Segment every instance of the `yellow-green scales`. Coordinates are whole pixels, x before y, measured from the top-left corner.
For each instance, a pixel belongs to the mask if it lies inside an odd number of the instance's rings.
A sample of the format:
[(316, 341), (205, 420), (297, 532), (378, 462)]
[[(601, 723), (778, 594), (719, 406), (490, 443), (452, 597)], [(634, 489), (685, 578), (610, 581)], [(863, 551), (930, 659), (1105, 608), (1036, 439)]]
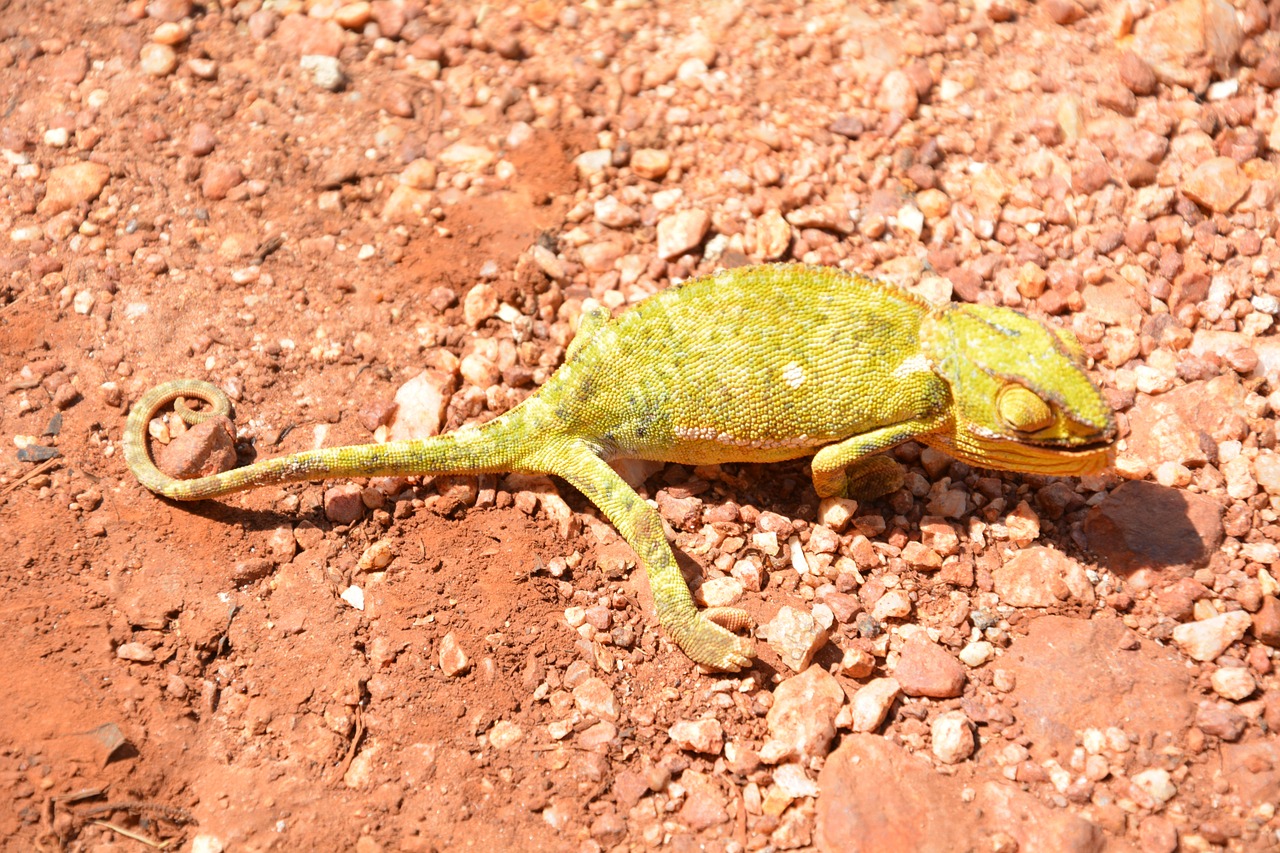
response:
[(659, 516), (607, 463), (615, 457), (693, 463), (778, 461), (813, 454), (813, 480), (819, 496), (874, 497), (899, 487), (902, 473), (890, 459), (873, 454), (914, 438), (979, 466), (1060, 475), (1091, 473), (1106, 466), (1115, 429), (1111, 411), (1084, 372), (1082, 354), (1073, 337), (1009, 309), (955, 304), (937, 307), (891, 285), (830, 269), (789, 264), (733, 269), (670, 288), (610, 320), (602, 310), (585, 313), (562, 366), (535, 395), (489, 424), (427, 439), (309, 451), (194, 480), (174, 480), (154, 467), (146, 447), (147, 424), (162, 406), (181, 397), (202, 398), (223, 414), (231, 409), (224, 395), (210, 383), (182, 380), (158, 386), (136, 403), (124, 432), (124, 450), (129, 467), (147, 489), (177, 500), (203, 499), (266, 484), (333, 477), (522, 471), (556, 474), (571, 483), (600, 508), (636, 552), (649, 577), (659, 621), (691, 659), (711, 668), (731, 670), (750, 665), (752, 640), (734, 633), (752, 624), (745, 612), (730, 607), (697, 612), (665, 537)]

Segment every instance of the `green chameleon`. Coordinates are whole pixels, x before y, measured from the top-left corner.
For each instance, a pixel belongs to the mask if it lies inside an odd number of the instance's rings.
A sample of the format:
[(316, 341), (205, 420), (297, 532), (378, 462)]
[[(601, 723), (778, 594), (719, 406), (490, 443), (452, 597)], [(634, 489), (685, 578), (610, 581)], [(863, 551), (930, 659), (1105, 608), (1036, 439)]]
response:
[(585, 312), (562, 365), (537, 393), (494, 421), (431, 438), (305, 451), (194, 480), (176, 480), (156, 469), (145, 445), (149, 422), (162, 406), (185, 397), (204, 399), (213, 413), (177, 409), (188, 422), (231, 411), (227, 397), (208, 382), (181, 380), (154, 387), (133, 406), (123, 437), (125, 461), (144, 487), (175, 500), (198, 500), (270, 484), (337, 477), (528, 472), (552, 473), (568, 481), (598, 507), (632, 547), (647, 572), (659, 622), (688, 656), (709, 669), (733, 671), (749, 666), (755, 650), (751, 639), (737, 634), (753, 625), (745, 611), (733, 607), (697, 610), (667, 541), (659, 514), (608, 465), (613, 458), (632, 458), (691, 464), (777, 461), (812, 455), (812, 480), (818, 496), (877, 497), (901, 487), (902, 469), (880, 452), (914, 439), (980, 467), (1055, 475), (1079, 475), (1101, 471), (1109, 462), (1115, 426), (1111, 410), (1083, 370), (1083, 352), (1073, 336), (1006, 308), (956, 304), (937, 306), (885, 283), (831, 269), (794, 265), (769, 265), (728, 270), (671, 287), (612, 319), (603, 308)]

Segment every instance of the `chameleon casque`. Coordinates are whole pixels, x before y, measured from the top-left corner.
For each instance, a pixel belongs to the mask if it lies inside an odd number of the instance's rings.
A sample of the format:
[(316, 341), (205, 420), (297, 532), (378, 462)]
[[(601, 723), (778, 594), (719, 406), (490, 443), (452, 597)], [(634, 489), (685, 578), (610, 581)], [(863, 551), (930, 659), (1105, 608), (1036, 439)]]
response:
[(1112, 412), (1083, 369), (1083, 351), (1073, 336), (1007, 308), (962, 304), (934, 305), (891, 285), (833, 269), (793, 265), (769, 265), (728, 270), (671, 287), (611, 319), (603, 308), (585, 312), (562, 365), (536, 393), (505, 414), (481, 426), (425, 439), (332, 448), (299, 453), (188, 481), (171, 478), (154, 466), (147, 447), (148, 423), (165, 404), (184, 398), (202, 398), (213, 411), (192, 412), (179, 402), (178, 411), (188, 423), (231, 411), (226, 395), (208, 382), (180, 380), (157, 386), (135, 403), (123, 434), (124, 458), (143, 487), (174, 500), (200, 500), (269, 484), (337, 477), (525, 472), (549, 473), (564, 478), (596, 505), (629, 543), (646, 569), (659, 622), (690, 659), (714, 670), (738, 670), (751, 664), (754, 642), (738, 633), (754, 624), (746, 612), (732, 607), (698, 611), (668, 543), (659, 514), (607, 464), (616, 457), (694, 464), (777, 461), (812, 455), (812, 480), (818, 496), (878, 497), (902, 485), (898, 463), (878, 453), (913, 439), (979, 467), (1054, 475), (1081, 475), (1105, 469), (1116, 430)]

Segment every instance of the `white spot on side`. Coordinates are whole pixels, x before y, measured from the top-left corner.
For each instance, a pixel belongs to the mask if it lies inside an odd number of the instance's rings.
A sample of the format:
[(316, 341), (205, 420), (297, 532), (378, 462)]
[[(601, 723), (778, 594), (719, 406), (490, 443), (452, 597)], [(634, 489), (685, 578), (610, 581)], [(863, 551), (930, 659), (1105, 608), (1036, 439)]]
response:
[(900, 378), (913, 373), (928, 372), (932, 370), (932, 366), (926, 356), (921, 353), (916, 353), (903, 360), (893, 372), (894, 378)]
[(805, 381), (805, 376), (802, 368), (793, 361), (784, 367), (782, 373), (782, 378), (787, 385), (793, 389), (797, 388)]

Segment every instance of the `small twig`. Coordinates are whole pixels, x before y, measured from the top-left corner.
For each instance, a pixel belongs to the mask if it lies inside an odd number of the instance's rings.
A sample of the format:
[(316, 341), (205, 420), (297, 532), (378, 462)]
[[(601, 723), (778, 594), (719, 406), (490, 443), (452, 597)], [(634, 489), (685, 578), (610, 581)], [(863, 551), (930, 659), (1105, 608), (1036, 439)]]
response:
[(278, 235), (270, 238), (260, 243), (251, 257), (249, 262), (253, 266), (261, 266), (265, 259), (279, 249), (284, 244), (284, 237)]
[(32, 469), (12, 483), (0, 490), (0, 496), (4, 496), (16, 489), (24, 483), (54, 466), (61, 458), (60, 456), (49, 459)]
[(103, 803), (74, 812), (77, 816), (85, 817), (115, 811), (121, 811), (158, 817), (178, 825), (197, 823), (195, 817), (188, 810), (159, 803), (136, 801), (124, 801)]
[(117, 826), (105, 821), (97, 820), (93, 820), (92, 824), (105, 827), (119, 834), (134, 840), (145, 844), (155, 849), (164, 850), (168, 848), (172, 841), (157, 842), (145, 836)]
[(338, 769), (334, 782), (339, 781), (344, 777), (354, 759), (365, 731), (361, 709), (357, 705), (356, 710), (356, 728), (351, 740), (345, 757)]

